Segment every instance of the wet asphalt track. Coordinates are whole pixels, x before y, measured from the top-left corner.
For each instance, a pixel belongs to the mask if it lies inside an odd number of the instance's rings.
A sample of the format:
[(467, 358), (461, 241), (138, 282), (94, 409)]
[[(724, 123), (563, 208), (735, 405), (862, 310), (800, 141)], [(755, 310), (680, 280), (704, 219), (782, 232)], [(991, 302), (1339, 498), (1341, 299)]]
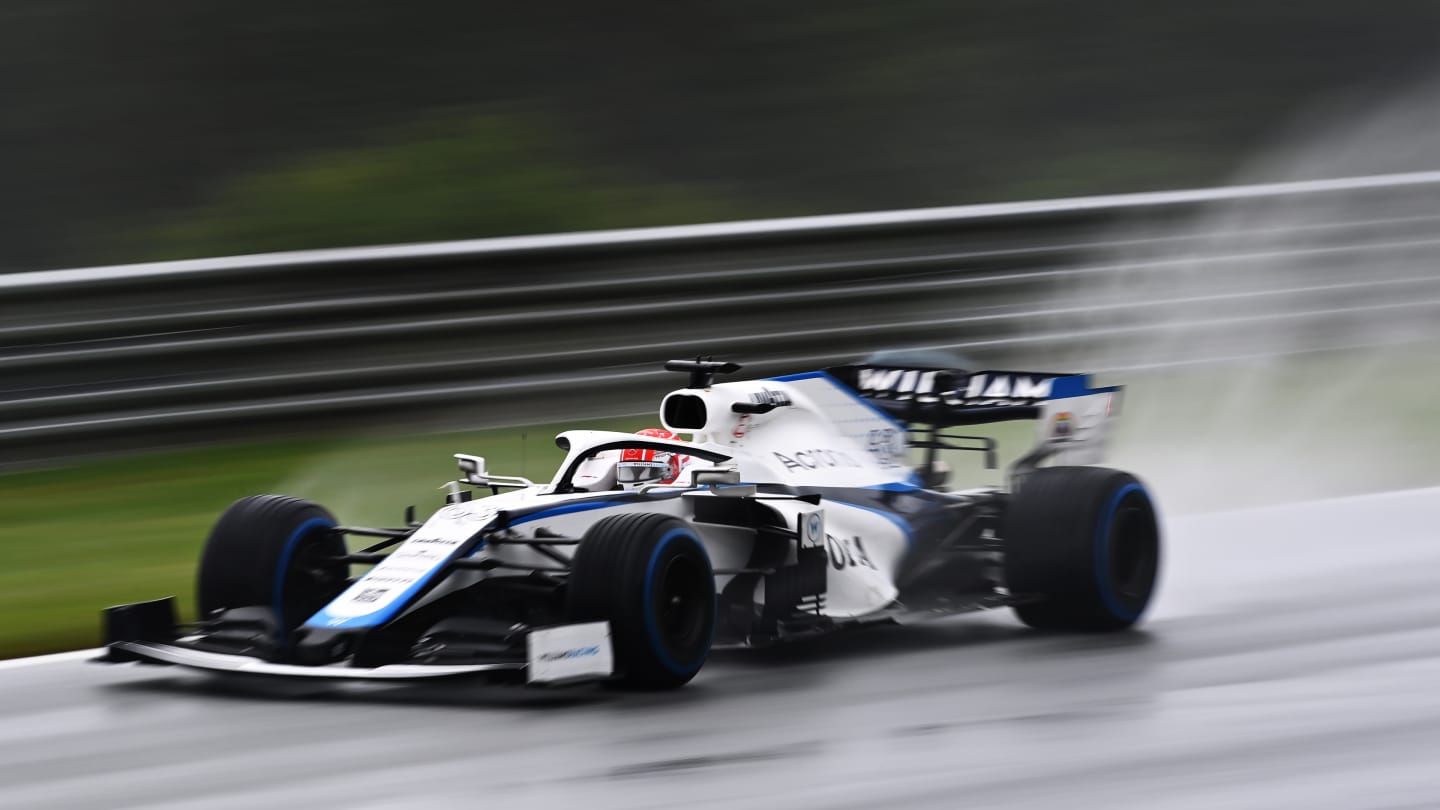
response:
[(1172, 520), (1163, 595), (1145, 632), (1101, 639), (1025, 633), (1006, 613), (862, 632), (776, 653), (718, 654), (691, 687), (671, 695), (555, 694), (472, 688), (336, 689), (270, 696), (169, 670), (56, 662), (0, 669), (0, 808), (41, 808), (506, 807), (624, 808), (734, 807), (1433, 808), (1440, 801), (1440, 489)]

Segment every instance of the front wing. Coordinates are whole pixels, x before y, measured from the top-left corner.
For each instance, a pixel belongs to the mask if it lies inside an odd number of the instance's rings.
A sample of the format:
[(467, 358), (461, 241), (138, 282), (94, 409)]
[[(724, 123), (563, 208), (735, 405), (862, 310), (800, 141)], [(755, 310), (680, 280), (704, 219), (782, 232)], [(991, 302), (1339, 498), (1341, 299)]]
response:
[(108, 644), (109, 662), (116, 660), (139, 660), (147, 663), (175, 665), (217, 673), (350, 680), (407, 680), (445, 678), (478, 674), (485, 672), (524, 671), (527, 667), (526, 662), (513, 662), (460, 665), (393, 664), (372, 668), (362, 668), (338, 664), (312, 666), (268, 662), (251, 656), (210, 652), (172, 644), (132, 641), (121, 641)]
[(468, 664), (394, 663), (371, 667), (353, 666), (342, 661), (324, 664), (298, 664), (273, 661), (253, 655), (204, 649), (192, 644), (199, 636), (179, 637), (174, 619), (173, 598), (109, 608), (106, 612), (106, 653), (96, 661), (103, 663), (137, 662), (178, 666), (218, 674), (345, 680), (386, 681), (422, 680), (487, 675), (539, 685), (557, 685), (610, 679), (614, 674), (613, 655), (608, 621), (563, 625), (533, 629), (526, 636), (525, 658)]

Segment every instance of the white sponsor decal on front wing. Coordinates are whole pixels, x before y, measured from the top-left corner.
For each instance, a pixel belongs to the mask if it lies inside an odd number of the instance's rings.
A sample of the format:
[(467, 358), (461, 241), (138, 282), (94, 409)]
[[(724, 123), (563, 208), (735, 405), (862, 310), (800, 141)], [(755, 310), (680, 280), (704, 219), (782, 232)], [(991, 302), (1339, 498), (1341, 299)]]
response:
[(568, 625), (533, 631), (527, 636), (528, 682), (539, 683), (609, 677), (613, 671), (613, 658), (608, 621), (582, 624)]

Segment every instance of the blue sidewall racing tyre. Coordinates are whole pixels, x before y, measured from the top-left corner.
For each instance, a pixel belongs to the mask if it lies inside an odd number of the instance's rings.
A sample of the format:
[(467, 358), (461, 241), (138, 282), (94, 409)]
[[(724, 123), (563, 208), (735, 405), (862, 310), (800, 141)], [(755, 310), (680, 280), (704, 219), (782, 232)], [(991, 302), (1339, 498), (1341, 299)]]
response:
[(337, 524), (333, 516), (315, 503), (287, 496), (261, 495), (244, 498), (231, 505), (221, 516), (208, 537), (199, 566), (197, 592), (199, 615), (203, 618), (225, 610), (258, 606), (270, 610), (282, 639), (340, 593), (348, 582), (349, 565), (326, 560), (346, 554), (344, 539), (332, 530)]
[(574, 555), (566, 588), (567, 617), (573, 622), (609, 621), (619, 684), (636, 688), (663, 689), (678, 687), (691, 680), (704, 664), (713, 640), (716, 607), (713, 569), (698, 535), (686, 522), (670, 516), (655, 514), (628, 514), (601, 519), (586, 532)]
[(1146, 487), (1129, 473), (1098, 467), (1056, 467), (1036, 470), (1026, 477), (1010, 502), (1004, 523), (1005, 569), (1009, 592), (1025, 601), (1015, 607), (1017, 615), (1030, 627), (1055, 630), (1102, 631), (1125, 629), (1140, 620), (1153, 597), (1161, 558), (1161, 539), (1155, 505)]

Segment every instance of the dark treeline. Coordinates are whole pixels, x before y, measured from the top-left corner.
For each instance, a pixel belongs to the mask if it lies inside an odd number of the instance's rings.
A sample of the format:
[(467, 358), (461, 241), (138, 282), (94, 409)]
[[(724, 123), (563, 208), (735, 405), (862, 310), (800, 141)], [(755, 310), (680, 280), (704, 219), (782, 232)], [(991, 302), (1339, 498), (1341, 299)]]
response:
[(510, 3), (427, 0), (235, 4), (176, 0), (8, 0), (0, 5), (0, 170), (0, 270), (364, 242), (473, 237), (516, 232), (933, 205), (1222, 183), (1250, 153), (1280, 136), (1299, 116), (1338, 102), (1374, 96), (1432, 70), (1440, 49), (1440, 2), (1211, 3), (912, 0), (794, 4), (767, 2)]

